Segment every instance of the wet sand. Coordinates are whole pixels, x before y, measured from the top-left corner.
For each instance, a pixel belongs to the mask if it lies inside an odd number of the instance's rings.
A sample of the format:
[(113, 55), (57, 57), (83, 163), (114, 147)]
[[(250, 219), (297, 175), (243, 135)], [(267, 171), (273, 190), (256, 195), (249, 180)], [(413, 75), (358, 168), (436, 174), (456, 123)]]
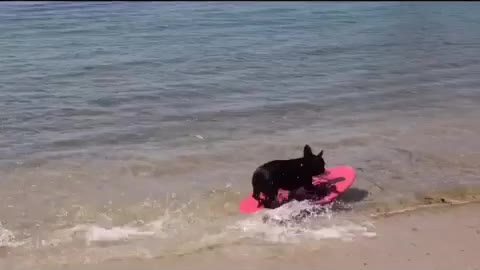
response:
[[(477, 213), (480, 209), (480, 204), (470, 205), (442, 207), (418, 210), (408, 213), (400, 214), (379, 220), (376, 225), (377, 237), (372, 240), (356, 242), (352, 245), (337, 245), (331, 250), (324, 252), (320, 264), (329, 268), (376, 269), (480, 269), (480, 261), (478, 257), (478, 251), (480, 247), (480, 217)], [(347, 258), (336, 255), (340, 249), (346, 254)]]

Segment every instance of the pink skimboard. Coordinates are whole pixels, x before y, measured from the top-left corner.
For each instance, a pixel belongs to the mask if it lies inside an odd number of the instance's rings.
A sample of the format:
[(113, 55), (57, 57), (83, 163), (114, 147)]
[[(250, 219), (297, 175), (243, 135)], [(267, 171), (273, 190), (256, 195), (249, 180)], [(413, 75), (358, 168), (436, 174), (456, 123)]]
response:
[[(328, 204), (334, 200), (340, 195), (346, 191), (354, 183), (356, 175), (355, 169), (349, 166), (338, 166), (331, 168), (327, 168), (325, 173), (318, 176), (314, 176), (312, 180), (314, 185), (316, 185), (327, 182), (331, 182), (336, 186), (336, 191), (329, 194), (320, 200), (315, 202), (316, 203), (322, 205)], [(258, 207), (258, 202), (252, 197), (251, 193), (247, 198), (243, 199), (240, 203), (239, 210), (243, 213), (253, 213), (258, 211), (263, 208), (262, 206)], [(284, 200), (288, 195), (288, 191), (280, 190), (278, 196), (279, 198)]]

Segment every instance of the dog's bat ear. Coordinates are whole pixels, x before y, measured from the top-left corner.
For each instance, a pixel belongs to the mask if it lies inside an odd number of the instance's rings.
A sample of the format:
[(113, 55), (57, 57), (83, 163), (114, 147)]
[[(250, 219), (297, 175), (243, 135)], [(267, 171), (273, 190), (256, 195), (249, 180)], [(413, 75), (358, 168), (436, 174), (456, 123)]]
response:
[(304, 150), (304, 157), (308, 157), (313, 156), (312, 150), (309, 145), (305, 145)]
[(320, 157), (323, 157), (323, 150), (321, 150), (321, 152), (316, 156)]

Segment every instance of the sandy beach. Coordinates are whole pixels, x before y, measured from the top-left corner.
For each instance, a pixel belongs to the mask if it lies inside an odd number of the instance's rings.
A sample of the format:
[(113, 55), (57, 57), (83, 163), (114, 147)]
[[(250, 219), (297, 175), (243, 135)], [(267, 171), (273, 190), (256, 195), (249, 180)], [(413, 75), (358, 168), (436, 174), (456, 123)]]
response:
[[(480, 269), (480, 261), (478, 257), (478, 251), (480, 247), (480, 217), (477, 213), (480, 209), (480, 204), (471, 204), (473, 205), (452, 206), (424, 209), (379, 219), (376, 223), (377, 238), (358, 242), (354, 244), (335, 244), (336, 254), (329, 250), (322, 252), (321, 260), (317, 263), (331, 269), (455, 269)], [(346, 257), (338, 256), (343, 253)]]

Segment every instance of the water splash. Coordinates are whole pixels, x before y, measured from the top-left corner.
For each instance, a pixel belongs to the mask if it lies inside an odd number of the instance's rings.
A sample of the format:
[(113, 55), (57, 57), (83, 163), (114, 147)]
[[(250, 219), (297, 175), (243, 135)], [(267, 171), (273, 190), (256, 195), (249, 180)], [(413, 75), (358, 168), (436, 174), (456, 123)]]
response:
[(2, 223), (0, 221), (0, 248), (3, 247), (18, 247), (24, 245), (25, 242), (23, 241), (18, 241), (16, 238), (15, 234), (11, 231), (3, 227)]
[(239, 221), (234, 227), (241, 231), (245, 237), (253, 239), (262, 239), (267, 242), (286, 243), (298, 243), (307, 240), (318, 240), (327, 239), (352, 240), (357, 236), (373, 237), (375, 233), (370, 231), (374, 225), (367, 223), (357, 224), (347, 219), (334, 218), (334, 213), (331, 205), (322, 207), (314, 206), (307, 202), (295, 202), (295, 201), (273, 210), (269, 210), (267, 215), (263, 212), (246, 219)]

